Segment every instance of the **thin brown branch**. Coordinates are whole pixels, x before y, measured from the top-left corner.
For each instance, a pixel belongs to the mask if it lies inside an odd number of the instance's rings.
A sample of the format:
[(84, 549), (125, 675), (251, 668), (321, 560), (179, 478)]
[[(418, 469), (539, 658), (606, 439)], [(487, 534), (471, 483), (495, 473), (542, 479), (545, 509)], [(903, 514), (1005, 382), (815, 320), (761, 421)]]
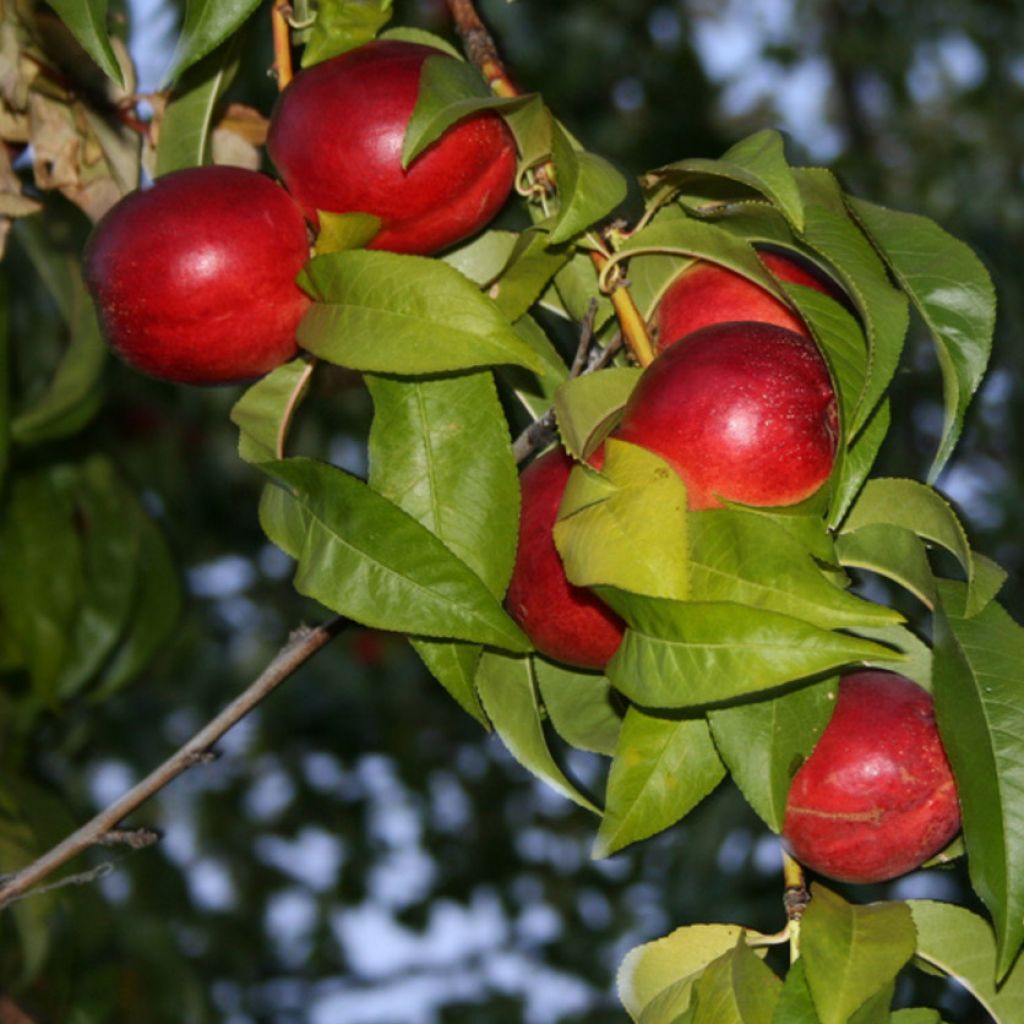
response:
[(32, 863), (0, 881), (0, 910), (20, 898), (65, 864), (89, 848), (114, 841), (135, 845), (149, 845), (140, 838), (148, 833), (121, 829), (119, 824), (145, 802), (193, 765), (207, 761), (212, 756), (210, 749), (224, 734), (251, 711), (347, 625), (348, 620), (336, 617), (315, 628), (303, 627), (293, 633), (288, 642), (252, 684), (162, 764), (116, 801)]
[(496, 95), (504, 97), (515, 97), (521, 93), (509, 76), (501, 60), (493, 39), (477, 13), (472, 0), (448, 0), (448, 5), (465, 51), (470, 60), (481, 72)]

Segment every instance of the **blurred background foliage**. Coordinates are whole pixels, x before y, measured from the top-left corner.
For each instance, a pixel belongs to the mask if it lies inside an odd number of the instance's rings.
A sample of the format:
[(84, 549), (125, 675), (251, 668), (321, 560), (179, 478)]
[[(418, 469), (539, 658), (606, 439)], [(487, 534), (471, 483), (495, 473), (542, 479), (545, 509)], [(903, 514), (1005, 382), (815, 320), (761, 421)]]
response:
[[(628, 947), (685, 923), (732, 920), (770, 931), (783, 925), (778, 847), (733, 789), (724, 786), (677, 829), (602, 863), (588, 858), (595, 823), (582, 811), (535, 784), (431, 680), (399, 638), (350, 630), (227, 737), (218, 762), (191, 770), (136, 817), (164, 832), (161, 844), (145, 852), (94, 851), (90, 863), (114, 865), (100, 880), (26, 900), (0, 922), (0, 1020), (16, 1020), (13, 1000), (34, 1021), (265, 1024), (453, 1024), (623, 1020), (610, 980)], [(539, 90), (586, 145), (636, 172), (686, 156), (715, 156), (749, 131), (775, 125), (787, 132), (793, 161), (832, 164), (850, 189), (883, 204), (925, 214), (973, 245), (994, 275), (1001, 305), (993, 367), (940, 487), (960, 505), (976, 545), (1010, 570), (1009, 607), (1021, 614), (1022, 378), (1020, 253), (1024, 226), (1024, 22), (1013, 0), (688, 0), (624, 4), (607, 0), (484, 0), (480, 6), (521, 86)], [(189, 736), (258, 672), (295, 625), (324, 615), (291, 591), (288, 560), (266, 544), (255, 517), (261, 479), (237, 458), (228, 412), (240, 389), (197, 390), (150, 382), (110, 358), (103, 371), (103, 399), (82, 431), (13, 453), (20, 474), (100, 453), (110, 459), (165, 531), (187, 596), (176, 619), (173, 580), (142, 564), (173, 628), (159, 656), (130, 687), (40, 703), (18, 673), (9, 673), (0, 697), (0, 858), (14, 865), (110, 801)], [(32, 222), (25, 221), (9, 244), (4, 269), (15, 394), (28, 395), (50, 374), (69, 334), (32, 262)], [(922, 476), (941, 424), (939, 377), (921, 332), (897, 384), (895, 421), (880, 470)], [(339, 371), (326, 377), (304, 411), (299, 443), (359, 472), (370, 407), (357, 377)], [(141, 63), (141, 89), (154, 89), (166, 67), (184, 3), (112, 4)], [(274, 97), (267, 12), (262, 8), (247, 27), (241, 72), (229, 96), (268, 113)], [(857, 893), (963, 897), (961, 866)], [(396, 0), (396, 21), (450, 33), (442, 0)], [(87, 225), (67, 208), (56, 211), (52, 250), (76, 259)], [(988, 1021), (962, 992), (933, 990), (949, 1022)], [(579, 756), (569, 767), (599, 793), (603, 767)], [(56, 557), (38, 570), (59, 577), (67, 568)]]

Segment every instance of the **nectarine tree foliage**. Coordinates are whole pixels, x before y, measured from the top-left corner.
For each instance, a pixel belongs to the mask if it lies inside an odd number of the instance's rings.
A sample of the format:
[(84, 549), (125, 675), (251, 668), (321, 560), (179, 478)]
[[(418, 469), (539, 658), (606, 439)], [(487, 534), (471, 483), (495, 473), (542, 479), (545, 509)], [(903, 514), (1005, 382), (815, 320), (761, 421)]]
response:
[[(391, 23), (389, 0), (323, 0), (317, 5), (191, 2), (168, 84), (142, 121), (130, 63), (102, 0), (52, 0), (50, 13), (25, 2), (0, 7), (5, 42), (22, 56), (1, 86), (3, 222), (45, 280), (70, 342), (44, 390), (0, 393), (0, 672), (32, 698), (21, 713), (30, 726), (70, 701), (108, 697), (139, 674), (172, 631), (180, 595), (162, 531), (109, 457), (77, 451), (73, 440), (97, 409), (104, 340), (139, 370), (184, 386), (254, 379), (231, 409), (240, 456), (265, 483), (258, 509), (245, 510), (294, 565), (293, 588), (353, 625), (404, 637), (442, 688), (530, 772), (595, 816), (594, 856), (602, 859), (675, 827), (720, 784), (736, 786), (768, 831), (791, 843), (779, 867), (780, 930), (766, 935), (742, 921), (689, 921), (626, 954), (616, 980), (626, 1012), (641, 1024), (939, 1021), (937, 1010), (893, 1004), (900, 973), (917, 966), (961, 982), (999, 1024), (1015, 1024), (1024, 1012), (1024, 687), (1024, 633), (998, 601), (1006, 573), (972, 546), (962, 521), (933, 483), (952, 455), (988, 361), (995, 321), (994, 289), (978, 257), (934, 222), (851, 194), (830, 170), (792, 163), (777, 131), (759, 130), (714, 159), (690, 155), (629, 175), (573, 134), (529, 81), (517, 86), (467, 2), (450, 3), (462, 45)], [(877, 475), (872, 469), (897, 413), (890, 400), (912, 316), (928, 331), (942, 376), (942, 425), (927, 481)], [(343, 370), (372, 402), (365, 477), (332, 464), (327, 450), (297, 451), (292, 425), (331, 392), (321, 384)], [(26, 918), (48, 912), (45, 851), (26, 818), (25, 833), (0, 845), (0, 912), (21, 917), (25, 985), (40, 967)], [(920, 900), (865, 902), (837, 894), (827, 878), (864, 883), (963, 857), (981, 907)], [(224, 103), (243, 25), (258, 11), (272, 27), (280, 97), (272, 113)], [(603, 793), (578, 784), (565, 765), (571, 747), (606, 758)], [(72, 48), (90, 63), (89, 88), (70, 88), (59, 61)], [(86, 841), (148, 843), (115, 819)], [(879, 688), (852, 713), (846, 699), (866, 676)], [(51, 257), (69, 231), (87, 264)], [(852, 777), (885, 780), (851, 798)], [(206, 738), (175, 769), (200, 760)]]

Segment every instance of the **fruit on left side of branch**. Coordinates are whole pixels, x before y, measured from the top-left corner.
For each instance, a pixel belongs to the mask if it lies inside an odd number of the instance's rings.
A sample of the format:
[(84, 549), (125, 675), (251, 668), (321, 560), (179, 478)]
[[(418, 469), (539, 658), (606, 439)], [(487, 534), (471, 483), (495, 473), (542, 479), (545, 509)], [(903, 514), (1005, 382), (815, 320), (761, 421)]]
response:
[(562, 448), (554, 448), (529, 464), (520, 474), (521, 510), (517, 555), (505, 602), (509, 613), (541, 653), (559, 662), (585, 669), (603, 669), (620, 644), (626, 627), (620, 618), (589, 590), (570, 584), (553, 538), (553, 531), (565, 488), (574, 465), (572, 458)]
[(309, 255), (308, 231), (300, 209), (282, 188), (263, 174), (235, 167), (215, 166), (180, 170), (158, 178), (151, 188), (130, 193), (116, 204), (97, 225), (86, 247), (83, 275), (97, 306), (102, 330), (110, 345), (125, 361), (153, 377), (186, 384), (220, 384), (246, 380), (263, 375), (297, 354), (295, 330), (310, 301), (294, 281)]
[(783, 837), (797, 860), (811, 869), (836, 880), (860, 883), (880, 882), (911, 871), (943, 849), (960, 829), (960, 812), (955, 781), (937, 729), (931, 695), (911, 680), (893, 672), (865, 670), (842, 677), (833, 714), (819, 741), (792, 781), (785, 812)]
[(717, 324), (692, 333), (670, 346), (645, 370), (627, 402), (621, 422), (612, 435), (652, 451), (668, 461), (686, 484), (689, 508), (694, 509), (720, 508), (724, 500), (765, 507), (793, 505), (811, 496), (826, 482), (832, 470), (838, 442), (839, 420), (836, 399), (828, 368), (812, 338), (772, 324), (740, 321)]
[(372, 214), (381, 220), (381, 229), (367, 247), (405, 253), (431, 254), (476, 233), (496, 215), (511, 193), (516, 169), (516, 148), (512, 133), (493, 111), (476, 112), (452, 126), (404, 169), (400, 161), (406, 129), (417, 101), (423, 64), (430, 58), (454, 59), (431, 47), (397, 40), (375, 40), (304, 70), (284, 89), (272, 113), (266, 149), (288, 189), (314, 224), (319, 211)]

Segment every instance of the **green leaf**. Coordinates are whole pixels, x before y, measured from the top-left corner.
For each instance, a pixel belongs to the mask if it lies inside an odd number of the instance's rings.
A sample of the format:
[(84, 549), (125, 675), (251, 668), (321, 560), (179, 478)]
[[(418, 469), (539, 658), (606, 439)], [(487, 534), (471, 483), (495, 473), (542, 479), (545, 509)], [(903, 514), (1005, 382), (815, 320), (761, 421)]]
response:
[(889, 1019), (891, 1024), (944, 1024), (938, 1011), (930, 1008), (907, 1008), (894, 1011)]
[(782, 136), (774, 130), (762, 130), (738, 142), (717, 160), (694, 158), (681, 161), (656, 169), (647, 178), (670, 184), (673, 190), (699, 190), (702, 198), (724, 201), (762, 196), (780, 210), (797, 231), (803, 230), (804, 222), (803, 202), (791, 169), (786, 161)]
[(599, 813), (597, 806), (567, 778), (552, 756), (544, 734), (539, 703), (529, 657), (512, 657), (485, 650), (478, 665), (476, 684), (484, 708), (497, 733), (519, 763), (562, 795), (588, 810)]
[(552, 247), (547, 232), (539, 228), (529, 228), (521, 233), (499, 277), (491, 287), (489, 293), (508, 318), (514, 321), (524, 316), (550, 284), (554, 276), (569, 260), (572, 252), (568, 246)]
[(427, 60), (422, 67), (418, 99), (406, 129), (402, 149), (402, 168), (407, 168), (427, 147), (438, 139), (448, 128), (467, 117), (484, 110), (497, 110), (524, 105), (531, 97), (527, 95), (507, 98), (499, 97), (492, 92), (476, 68), (466, 62), (440, 54)]
[(150, 569), (139, 561), (141, 531), (135, 498), (119, 478), (112, 464), (104, 457), (96, 455), (78, 469), (75, 491), (75, 519), (82, 545), (83, 587), (76, 615), (70, 629), (64, 665), (54, 687), (59, 699), (69, 699), (92, 679), (116, 648), (131, 618), (139, 577)]
[(591, 672), (580, 672), (534, 655), (534, 672), (544, 707), (552, 724), (559, 736), (575, 748), (609, 756), (614, 754), (621, 728), (623, 712), (615, 693), (606, 679)]
[(521, 168), (533, 168), (544, 162), (551, 156), (553, 147), (554, 119), (539, 93), (526, 96), (527, 102), (521, 105), (508, 108), (504, 113), (508, 126), (514, 135), (519, 153)]
[(635, 599), (620, 593), (601, 591), (601, 595), (631, 626), (606, 670), (614, 685), (635, 702), (652, 708), (683, 708), (717, 704), (874, 659), (899, 663), (903, 656), (869, 640), (823, 629), (779, 613), (730, 603), (680, 602), (647, 598)]
[(43, 701), (51, 702), (70, 647), (70, 637), (85, 586), (82, 543), (75, 525), (75, 493), (76, 475), (73, 467), (61, 465), (13, 479), (0, 530), (0, 563), (5, 567), (0, 577), (0, 620), (20, 649), (23, 662), (27, 665), (35, 694)]
[(857, 404), (863, 391), (867, 367), (867, 351), (863, 334), (858, 322), (846, 308), (829, 296), (800, 284), (784, 284), (786, 292), (811, 329), (826, 357), (836, 387), (841, 418), (844, 428), (854, 420)]
[(554, 529), (554, 539), (570, 581), (579, 586), (605, 585), (657, 597), (686, 599), (688, 587), (686, 553), (687, 524), (685, 487), (680, 478), (660, 457), (636, 445), (611, 439), (605, 445), (604, 466), (600, 473), (582, 465), (573, 468), (564, 492), (559, 517)]
[(927, 485), (909, 479), (875, 478), (867, 483), (843, 524), (842, 534), (853, 533), (869, 525), (881, 524), (903, 527), (932, 544), (938, 544), (954, 556), (965, 572), (968, 590), (966, 613), (969, 617), (979, 612), (994, 596), (1002, 583), (997, 566), (990, 562), (980, 565), (970, 548), (966, 532), (951, 505), (939, 494)]
[(419, 381), (368, 376), (367, 384), (375, 407), (369, 441), (369, 485), (433, 533), (486, 584), (495, 598), (502, 599), (515, 561), (519, 504), (518, 475), (499, 398), (491, 374), (485, 372)]
[(200, 60), (237, 32), (259, 5), (260, 0), (188, 0), (181, 34), (166, 79), (166, 85), (173, 85), (185, 70)]
[(726, 773), (716, 751), (705, 718), (675, 719), (657, 717), (632, 706), (626, 712), (608, 779), (604, 813), (593, 850), (594, 858), (606, 857), (632, 843), (650, 837), (678, 822), (715, 788)]
[(310, 30), (309, 39), (301, 57), (301, 67), (306, 68), (371, 41), (390, 20), (392, 13), (392, 0), (318, 0), (316, 7), (316, 17)]
[(813, 884), (811, 901), (802, 918), (800, 934), (801, 957), (805, 962), (806, 977), (822, 1024), (845, 1024), (856, 1011), (892, 981), (915, 952), (916, 929), (909, 909), (905, 903), (894, 902), (859, 905), (851, 904), (819, 884)]
[(891, 421), (890, 401), (886, 398), (878, 404), (852, 445), (839, 453), (838, 459), (839, 465), (832, 478), (832, 497), (828, 525), (834, 531), (842, 521), (868, 477), (881, 447), (888, 433)]
[(307, 508), (287, 490), (275, 483), (267, 483), (262, 492), (258, 509), (258, 515), (261, 528), (270, 540), (285, 553), (295, 561), (299, 559), (312, 518)]
[(101, 379), (107, 357), (107, 348), (103, 341), (94, 307), (83, 282), (78, 257), (46, 236), (45, 217), (16, 220), (15, 235), (32, 262), (34, 268), (46, 284), (69, 328), (69, 342), (53, 377), (45, 391), (27, 407), (18, 411), (11, 424), (11, 434), (16, 444), (33, 445), (61, 438), (76, 432), (96, 414), (102, 402)]
[(164, 534), (137, 502), (134, 511), (139, 533), (138, 564), (145, 569), (139, 572), (133, 597), (131, 615), (113, 658), (104, 668), (98, 684), (92, 689), (91, 698), (96, 702), (101, 702), (135, 679), (176, 632), (183, 605), (183, 596), (180, 575)]
[(717, 750), (737, 785), (751, 806), (774, 833), (781, 833), (788, 793), (793, 776), (810, 753), (831, 717), (836, 698), (836, 680), (829, 679), (765, 700), (745, 703), (709, 712), (708, 717)]
[(841, 535), (836, 541), (836, 552), (843, 565), (867, 570), (887, 577), (906, 589), (931, 609), (936, 603), (935, 579), (924, 544), (912, 530), (906, 527), (882, 523), (870, 523), (857, 530)]
[(380, 251), (351, 250), (314, 258), (298, 278), (316, 300), (299, 325), (298, 340), (303, 347), (332, 362), (362, 371), (411, 375), (430, 374), (502, 364), (517, 365), (541, 374), (545, 367), (532, 348), (520, 338), (496, 304), (456, 270), (439, 260)]
[(690, 1003), (693, 983), (710, 964), (734, 948), (744, 934), (744, 929), (736, 925), (718, 924), (699, 924), (678, 928), (669, 935), (633, 948), (624, 958), (617, 973), (617, 986), (619, 997), (633, 1021), (648, 1024), (671, 1024)]
[(868, 339), (868, 359), (866, 379), (851, 422), (846, 425), (848, 439), (858, 434), (885, 393), (898, 365), (909, 321), (907, 297), (891, 285), (884, 265), (849, 213), (840, 188), (831, 172), (821, 169), (802, 168), (794, 170), (805, 207), (806, 221), (803, 239), (835, 268), (847, 291), (853, 298), (864, 320)]
[(1024, 1019), (1024, 962), (1017, 961), (997, 989), (997, 961), (996, 946), (991, 927), (984, 919), (961, 906), (924, 900), (911, 900), (907, 902), (918, 933), (917, 957), (955, 979), (975, 997), (994, 1019), (996, 1024), (1015, 1024)]
[[(682, 257), (693, 257), (710, 261), (741, 275), (778, 298), (781, 302), (793, 305), (789, 295), (761, 262), (751, 244), (725, 227), (691, 218), (677, 208), (668, 208), (647, 226), (624, 241), (620, 248), (620, 252), (635, 252), (629, 263), (631, 290), (642, 313), (648, 316), (652, 314), (663, 293), (688, 264)], [(665, 256), (675, 257), (666, 261)]]
[(89, 55), (106, 75), (121, 86), (125, 85), (124, 75), (113, 49), (107, 27), (108, 0), (49, 0), (50, 5)]
[(482, 649), (480, 645), (410, 638), (411, 645), (430, 672), (461, 707), (480, 722), (485, 729), (490, 729), (490, 724), (479, 700), (474, 681)]
[(902, 621), (902, 616), (890, 608), (864, 600), (836, 586), (826, 577), (800, 542), (773, 519), (739, 509), (723, 509), (691, 513), (688, 518), (690, 537), (690, 599), (709, 602), (729, 601), (785, 614), (827, 629), (875, 626)]
[(155, 174), (159, 176), (176, 170), (206, 165), (212, 162), (210, 148), (215, 113), (222, 97), (236, 76), (241, 58), (241, 35), (234, 35), (183, 74), (172, 92), (160, 124), (160, 133), (156, 151)]
[(263, 470), (289, 488), (306, 518), (306, 531), (298, 558), (295, 589), (339, 613), (369, 627), (430, 637), (483, 643), (514, 651), (529, 650), (529, 643), (482, 580), (428, 529), (359, 480), (331, 466), (301, 458), (263, 464)]
[(696, 982), (694, 995), (695, 1011), (692, 1018), (693, 1024), (771, 1024), (783, 983), (766, 964), (741, 940), (731, 951), (712, 963)]
[(553, 284), (541, 297), (541, 306), (564, 318), (580, 323), (588, 315), (593, 301), (598, 300), (597, 314), (594, 321), (594, 328), (597, 332), (614, 317), (614, 310), (608, 297), (599, 291), (596, 269), (590, 258), (584, 252), (576, 252), (555, 276)]
[(231, 420), (240, 430), (238, 453), (244, 461), (255, 464), (276, 459), (282, 451), (293, 413), (307, 393), (313, 368), (305, 358), (298, 358), (281, 365), (249, 387), (231, 410)]
[(772, 1019), (772, 1024), (822, 1024), (815, 1009), (806, 975), (806, 962), (801, 958), (791, 965), (786, 977)]
[(353, 249), (364, 248), (379, 232), (382, 222), (380, 218), (371, 214), (360, 212), (339, 213), (330, 211), (318, 210), (317, 217), (320, 227), (314, 246), (314, 255), (318, 256)]
[(613, 367), (601, 371), (567, 379), (557, 390), (555, 396), (555, 409), (560, 437), (568, 452), (579, 460), (589, 457), (621, 411), (643, 370), (636, 367)]
[(482, 288), (491, 284), (505, 269), (518, 246), (521, 233), (492, 229), (483, 232), (456, 248), (448, 250), (437, 257)]
[(1024, 630), (995, 602), (970, 619), (962, 616), (965, 601), (963, 585), (940, 584), (941, 604), (935, 616), (934, 696), (938, 725), (957, 782), (971, 881), (995, 921), (999, 947), (998, 970), (1000, 978), (1008, 971), (1024, 939), (1024, 693), (1020, 685), (1021, 664), (1024, 659)]
[(553, 156), (556, 172), (560, 208), (551, 231), (551, 244), (558, 244), (568, 241), (611, 214), (627, 196), (627, 182), (621, 173), (601, 156), (578, 149), (569, 135), (556, 121), (553, 126)]
[(981, 382), (990, 355), (995, 324), (996, 294), (987, 270), (967, 245), (950, 235), (932, 221), (918, 215), (891, 210), (850, 196), (846, 200), (929, 328), (943, 376), (945, 415), (942, 437), (929, 474), (929, 482), (934, 481), (948, 459), (960, 435), (967, 406)]

